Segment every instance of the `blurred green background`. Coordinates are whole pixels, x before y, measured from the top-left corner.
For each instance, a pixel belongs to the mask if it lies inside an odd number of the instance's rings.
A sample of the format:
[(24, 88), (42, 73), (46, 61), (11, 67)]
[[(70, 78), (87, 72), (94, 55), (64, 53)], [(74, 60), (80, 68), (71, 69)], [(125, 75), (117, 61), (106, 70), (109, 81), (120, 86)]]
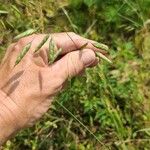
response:
[(26, 30), (32, 28), (32, 29), (39, 28), (39, 32), (43, 33), (47, 33), (67, 31), (73, 31), (85, 37), (95, 40), (99, 42), (103, 42), (110, 46), (110, 56), (113, 62), (112, 66), (102, 61), (97, 67), (86, 71), (86, 75), (70, 80), (67, 89), (60, 94), (56, 99), (66, 107), (96, 136), (98, 140), (93, 136), (77, 121), (64, 109), (54, 102), (52, 107), (46, 115), (33, 127), (20, 132), (16, 137), (7, 142), (2, 149), (7, 150), (107, 150), (108, 148), (112, 150), (150, 150), (150, 19), (150, 0), (0, 0), (0, 59), (4, 56), (5, 50), (12, 41), (13, 37)]

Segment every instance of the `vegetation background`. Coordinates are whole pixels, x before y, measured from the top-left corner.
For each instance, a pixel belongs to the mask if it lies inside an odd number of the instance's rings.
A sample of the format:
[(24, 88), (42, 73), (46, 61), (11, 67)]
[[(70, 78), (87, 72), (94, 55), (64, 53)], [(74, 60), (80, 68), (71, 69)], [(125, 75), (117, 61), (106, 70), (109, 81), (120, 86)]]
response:
[(64, 109), (54, 102), (52, 107), (46, 115), (33, 127), (20, 132), (16, 137), (6, 143), (3, 150), (92, 150), (104, 150), (108, 149), (115, 150), (150, 150), (150, 19), (150, 0), (0, 0), (0, 59), (4, 56), (5, 50), (12, 41), (13, 37), (31, 28), (39, 28), (39, 32), (46, 33), (69, 31), (73, 31), (81, 35), (94, 40), (108, 44), (110, 47), (110, 56), (114, 64), (110, 65), (102, 61), (96, 68), (87, 70), (86, 75), (70, 80), (68, 88), (56, 98), (75, 115), (99, 140), (98, 141), (77, 121)]

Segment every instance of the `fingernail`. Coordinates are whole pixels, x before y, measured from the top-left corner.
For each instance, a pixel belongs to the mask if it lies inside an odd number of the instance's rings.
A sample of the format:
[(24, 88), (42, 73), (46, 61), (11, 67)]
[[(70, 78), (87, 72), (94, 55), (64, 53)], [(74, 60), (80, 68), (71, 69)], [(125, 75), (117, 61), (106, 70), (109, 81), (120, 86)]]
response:
[(88, 50), (87, 51), (83, 51), (82, 56), (81, 58), (85, 66), (86, 67), (90, 65), (90, 64), (94, 62), (95, 58), (95, 53), (91, 50), (92, 51)]

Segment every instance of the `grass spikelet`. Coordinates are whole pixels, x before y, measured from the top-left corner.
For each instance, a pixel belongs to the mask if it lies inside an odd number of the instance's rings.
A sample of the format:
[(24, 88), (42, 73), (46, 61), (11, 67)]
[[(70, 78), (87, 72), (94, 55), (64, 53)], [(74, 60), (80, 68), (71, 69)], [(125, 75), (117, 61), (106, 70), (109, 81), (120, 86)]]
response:
[(36, 53), (36, 52), (40, 50), (42, 46), (46, 43), (50, 36), (48, 33), (48, 36), (47, 34), (36, 48), (34, 52)]
[(20, 62), (29, 50), (31, 46), (31, 42), (27, 44), (22, 50), (16, 60), (15, 65), (15, 66), (20, 63)]
[(55, 62), (55, 61), (60, 54), (61, 54), (62, 50), (61, 48), (59, 49), (58, 49), (54, 56), (52, 60), (52, 63)]
[(62, 49), (61, 48), (56, 51), (57, 47), (53, 40), (52, 41), (52, 37), (49, 44), (48, 60), (49, 64), (51, 64), (55, 62), (55, 61), (62, 51)]
[(54, 57), (55, 51), (55, 47), (53, 39), (51, 37), (49, 44), (48, 57), (48, 63), (51, 64), (52, 62), (52, 58)]
[(31, 35), (36, 32), (37, 32), (37, 29), (30, 29), (20, 34), (15, 37), (14, 38), (15, 41), (27, 36)]
[(106, 45), (102, 43), (92, 43), (93, 46), (99, 49), (101, 49), (107, 51), (109, 50), (109, 47)]
[(96, 56), (97, 56), (111, 64), (113, 62), (111, 60), (106, 57), (106, 56), (99, 52), (96, 52)]

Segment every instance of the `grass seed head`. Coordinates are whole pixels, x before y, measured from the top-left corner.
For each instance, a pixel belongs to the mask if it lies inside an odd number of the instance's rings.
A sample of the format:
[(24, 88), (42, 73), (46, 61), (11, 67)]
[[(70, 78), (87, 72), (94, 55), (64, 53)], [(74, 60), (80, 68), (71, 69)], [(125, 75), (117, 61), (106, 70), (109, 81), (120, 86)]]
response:
[(31, 46), (31, 42), (27, 44), (22, 50), (18, 56), (15, 63), (15, 66), (20, 63), (20, 62), (29, 50)]
[(111, 60), (106, 57), (106, 56), (99, 52), (96, 52), (96, 56), (97, 56), (111, 64), (113, 62)]
[(36, 48), (34, 52), (36, 53), (36, 52), (40, 50), (42, 46), (46, 43), (50, 36), (48, 33), (48, 36), (47, 34)]
[(27, 36), (31, 35), (36, 32), (37, 32), (37, 29), (30, 29), (20, 34), (15, 37), (14, 38), (15, 41)]
[(49, 43), (49, 47), (48, 56), (48, 63), (51, 64), (52, 64), (52, 60), (54, 56), (55, 52), (55, 44), (52, 38), (51, 39)]
[(99, 49), (106, 50), (104, 51), (109, 51), (109, 47), (106, 45), (102, 43), (92, 43), (93, 46)]
[(48, 56), (49, 62), (48, 60), (49, 64), (50, 64), (54, 63), (58, 56), (61, 54), (62, 50), (61, 48), (56, 51), (57, 47), (57, 46), (52, 39), (52, 37), (49, 43), (49, 51)]
[(62, 51), (61, 47), (60, 49), (58, 49), (54, 56), (52, 60), (52, 63), (56, 62), (55, 61), (62, 52)]

